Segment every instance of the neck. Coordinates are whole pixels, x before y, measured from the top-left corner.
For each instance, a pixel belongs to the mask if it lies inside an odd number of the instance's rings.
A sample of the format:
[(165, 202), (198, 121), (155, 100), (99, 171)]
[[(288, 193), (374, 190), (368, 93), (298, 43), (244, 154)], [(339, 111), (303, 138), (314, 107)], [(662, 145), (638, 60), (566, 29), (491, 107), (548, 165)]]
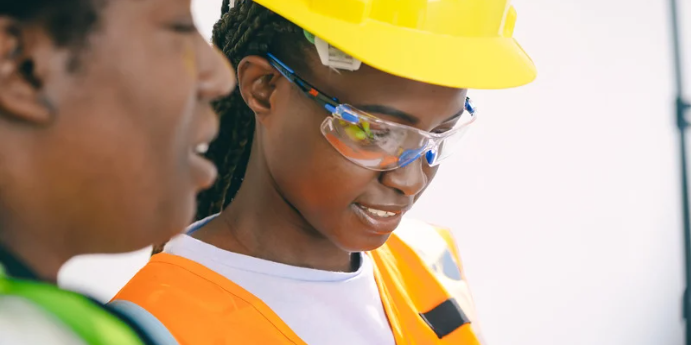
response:
[(42, 280), (51, 283), (57, 283), (58, 272), (61, 267), (71, 256), (56, 250), (55, 242), (38, 234), (38, 232), (33, 232), (25, 228), (20, 228), (2, 227), (0, 233), (0, 245), (8, 251), (18, 260), (27, 267)]
[(220, 216), (195, 233), (195, 237), (214, 246), (234, 252), (289, 265), (332, 271), (351, 271), (351, 253), (339, 248), (310, 225), (290, 203), (280, 194), (273, 180), (268, 174), (268, 169), (251, 169), (258, 164), (251, 159), (245, 179), (241, 188), (233, 201)]

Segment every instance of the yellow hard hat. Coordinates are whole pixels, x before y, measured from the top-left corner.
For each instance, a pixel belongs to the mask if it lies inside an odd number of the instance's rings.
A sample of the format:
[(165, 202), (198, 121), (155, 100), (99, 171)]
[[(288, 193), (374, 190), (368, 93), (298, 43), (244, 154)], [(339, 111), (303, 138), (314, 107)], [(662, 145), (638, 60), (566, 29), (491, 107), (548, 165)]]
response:
[(517, 15), (509, 0), (254, 0), (259, 4), (275, 12), (338, 49), (371, 66), (391, 74), (432, 84), (458, 88), (489, 89), (508, 88), (527, 84), (536, 78), (536, 69), (531, 59), (512, 36)]

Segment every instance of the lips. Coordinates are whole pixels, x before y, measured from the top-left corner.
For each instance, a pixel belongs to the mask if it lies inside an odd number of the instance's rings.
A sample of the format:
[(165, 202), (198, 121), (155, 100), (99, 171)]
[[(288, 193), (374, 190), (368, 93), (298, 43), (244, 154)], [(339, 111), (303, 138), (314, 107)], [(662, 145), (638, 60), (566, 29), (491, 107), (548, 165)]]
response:
[(204, 157), (208, 150), (211, 142), (216, 138), (219, 128), (219, 122), (215, 114), (209, 109), (201, 116), (204, 120), (196, 139), (191, 145), (189, 150), (190, 162), (195, 183), (199, 190), (211, 187), (216, 179), (218, 173), (215, 164)]
[(217, 169), (214, 163), (204, 157), (203, 155), (208, 149), (208, 144), (199, 144), (190, 150), (189, 158), (192, 171), (193, 179), (199, 190), (208, 188), (212, 186), (216, 179), (218, 174)]
[(350, 206), (357, 218), (372, 232), (382, 235), (389, 234), (394, 231), (400, 222), (404, 213), (410, 208), (407, 206), (383, 205), (366, 204), (362, 203), (355, 203)]

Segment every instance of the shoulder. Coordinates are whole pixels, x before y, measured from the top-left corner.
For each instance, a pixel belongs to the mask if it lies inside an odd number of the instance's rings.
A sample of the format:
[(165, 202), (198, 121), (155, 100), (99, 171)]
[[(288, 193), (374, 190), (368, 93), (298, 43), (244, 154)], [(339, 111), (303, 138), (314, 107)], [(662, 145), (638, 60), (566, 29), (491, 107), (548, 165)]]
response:
[(180, 262), (182, 258), (168, 254), (162, 253), (154, 255), (151, 259), (116, 295), (107, 305), (110, 309), (129, 319), (145, 330), (148, 335), (158, 343), (169, 344), (185, 343), (178, 331), (187, 327), (186, 323), (195, 318), (206, 317), (195, 312), (195, 306), (198, 301), (198, 293), (203, 294), (204, 279), (195, 273), (194, 267), (188, 267)]
[(191, 260), (171, 254), (164, 253), (153, 256), (151, 260), (115, 297), (110, 305), (141, 324), (154, 324), (146, 327), (159, 329), (162, 336), (172, 336), (181, 344), (211, 344), (242, 343), (243, 337), (251, 333), (253, 343), (270, 344), (283, 343), (290, 330), (276, 325), (274, 313), (255, 296), (230, 280), (208, 268)]
[(129, 298), (148, 300), (151, 295), (156, 295), (159, 300), (161, 296), (186, 294), (192, 292), (201, 293), (217, 289), (219, 278), (217, 274), (205, 266), (187, 258), (170, 253), (165, 252), (154, 255), (149, 261), (125, 286), (116, 296), (115, 300), (125, 295)]
[[(187, 258), (167, 253), (162, 253), (153, 256), (149, 262), (120, 290), (113, 300), (117, 306), (118, 300), (129, 301), (156, 316), (163, 324), (176, 323), (182, 320), (176, 315), (187, 315), (195, 318), (211, 321), (226, 310), (227, 304), (234, 305), (243, 303), (236, 300), (242, 292), (238, 286), (218, 273), (203, 265)], [(139, 312), (130, 305), (125, 307), (128, 314)]]
[(0, 344), (26, 345), (41, 344), (70, 345), (87, 345), (84, 341), (79, 338), (57, 319), (46, 313), (39, 307), (24, 298), (13, 296), (0, 296)]
[(462, 264), (455, 240), (450, 229), (413, 219), (405, 218), (394, 232), (395, 236), (412, 248), (416, 253), (427, 265), (436, 269), (441, 269), (444, 274), (455, 279), (461, 279)]
[(450, 229), (411, 219), (404, 219), (394, 233), (396, 237), (412, 249), (416, 253), (453, 298), (472, 323), (476, 323), (473, 328), (477, 336), (482, 340), (482, 335), (477, 324), (477, 313), (470, 289), (466, 279), (456, 242)]

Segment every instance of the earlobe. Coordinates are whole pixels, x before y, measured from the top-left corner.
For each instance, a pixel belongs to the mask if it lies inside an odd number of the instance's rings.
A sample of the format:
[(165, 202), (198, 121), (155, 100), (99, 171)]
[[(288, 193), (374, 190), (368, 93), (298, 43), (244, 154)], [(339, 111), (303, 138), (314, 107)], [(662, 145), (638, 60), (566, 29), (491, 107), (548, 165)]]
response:
[(275, 83), (279, 73), (271, 66), (267, 60), (259, 56), (248, 56), (241, 61), (238, 67), (238, 82), (240, 91), (244, 100), (248, 106), (256, 115), (258, 122), (266, 119), (271, 112), (272, 107), (271, 103), (271, 99), (276, 87)]
[(22, 44), (23, 34), (11, 19), (2, 17), (0, 21), (0, 116), (7, 117), (12, 120), (44, 125), (51, 121), (51, 108), (46, 101), (42, 99), (40, 92), (40, 83), (34, 74), (33, 62), (26, 54), (25, 48)]

